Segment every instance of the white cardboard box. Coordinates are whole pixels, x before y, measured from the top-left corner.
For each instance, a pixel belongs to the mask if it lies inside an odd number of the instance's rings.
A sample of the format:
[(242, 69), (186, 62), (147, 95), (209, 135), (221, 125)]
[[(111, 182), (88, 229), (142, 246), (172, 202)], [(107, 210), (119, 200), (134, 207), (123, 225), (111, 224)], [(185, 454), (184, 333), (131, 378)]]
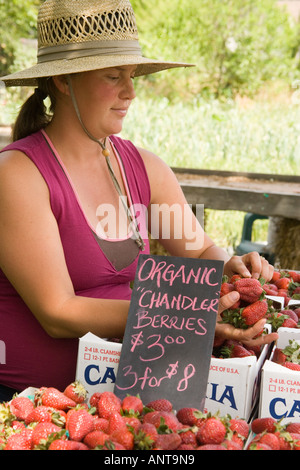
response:
[(84, 386), (88, 393), (88, 400), (94, 392), (112, 391), (113, 393), (122, 346), (122, 343), (110, 342), (91, 333), (87, 333), (86, 335), (80, 338), (79, 342), (76, 373), (76, 380), (79, 380)]
[(300, 421), (300, 372), (290, 370), (285, 367), (271, 361), (272, 360), (266, 360), (262, 370), (262, 374), (259, 409), (259, 417), (272, 417), (277, 420), (282, 420), (282, 424), (295, 421)]
[(294, 340), (300, 343), (300, 329), (282, 327), (278, 329), (278, 339), (270, 357), (265, 363), (262, 370), (262, 375), (260, 395), (259, 412), (259, 417), (272, 417), (277, 420), (282, 419), (282, 423), (294, 421), (300, 421), (300, 372), (290, 370), (276, 363), (272, 362), (272, 358), (275, 348), (283, 349), (289, 345), (289, 340)]
[(276, 343), (277, 348), (282, 349), (289, 345), (289, 340), (294, 340), (298, 343), (300, 343), (300, 328), (294, 328), (280, 327), (277, 331), (278, 335), (279, 335), (278, 339)]
[(213, 413), (219, 412), (221, 416), (228, 414), (233, 418), (240, 418), (249, 419), (259, 391), (261, 369), (269, 349), (269, 345), (265, 345), (259, 357), (251, 356), (244, 358), (220, 359), (212, 357), (208, 381), (205, 405), (205, 411)]

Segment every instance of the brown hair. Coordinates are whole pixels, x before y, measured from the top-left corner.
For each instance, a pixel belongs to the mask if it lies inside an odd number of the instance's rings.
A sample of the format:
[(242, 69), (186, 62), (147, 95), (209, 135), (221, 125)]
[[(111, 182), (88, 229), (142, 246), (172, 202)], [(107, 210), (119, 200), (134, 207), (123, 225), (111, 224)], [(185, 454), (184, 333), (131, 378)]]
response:
[[(51, 120), (55, 105), (56, 100), (54, 90), (54, 85), (51, 79), (43, 78), (38, 80), (38, 88), (36, 88), (34, 92), (25, 102), (21, 108), (15, 123), (14, 125), (12, 137), (13, 141), (19, 140), (44, 128)], [(50, 101), (50, 115), (47, 111), (47, 107), (45, 106), (44, 101), (49, 95)]]

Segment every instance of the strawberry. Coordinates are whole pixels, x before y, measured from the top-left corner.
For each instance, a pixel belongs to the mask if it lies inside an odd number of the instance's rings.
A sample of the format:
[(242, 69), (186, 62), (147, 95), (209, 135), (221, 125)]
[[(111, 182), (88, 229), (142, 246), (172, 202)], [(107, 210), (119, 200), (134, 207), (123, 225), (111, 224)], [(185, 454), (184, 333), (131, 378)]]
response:
[(105, 432), (107, 432), (109, 427), (109, 420), (108, 420), (104, 418), (99, 418), (98, 415), (95, 415), (94, 418), (94, 429), (97, 430)]
[(263, 289), (266, 295), (275, 296), (279, 295), (278, 294), (278, 289), (276, 285), (274, 284), (266, 283), (265, 285), (264, 283)]
[(290, 434), (284, 430), (279, 430), (274, 433), (277, 437), (279, 442), (280, 450), (292, 450), (293, 440)]
[(264, 432), (259, 434), (258, 434), (254, 437), (252, 441), (253, 443), (256, 442), (262, 443), (268, 446), (273, 450), (280, 450), (280, 444), (277, 436), (273, 433)]
[(293, 280), (289, 277), (282, 277), (275, 281), (276, 288), (277, 287), (279, 289), (288, 289), (289, 286), (292, 281)]
[(291, 433), (295, 433), (300, 434), (300, 422), (290, 422), (292, 423), (288, 423), (285, 428), (285, 431)]
[(69, 408), (75, 407), (76, 405), (77, 404), (73, 400), (69, 398), (63, 393), (57, 389), (53, 387), (49, 387), (43, 389), (40, 394), (40, 398), (41, 402), (44, 406), (46, 406), (61, 410), (66, 410)]
[(173, 406), (171, 402), (169, 400), (165, 399), (157, 399), (150, 402), (146, 405), (147, 408), (152, 409), (156, 411), (163, 411), (170, 412), (173, 410)]
[(176, 450), (179, 446), (181, 443), (181, 439), (178, 433), (171, 433), (169, 434), (158, 434), (155, 444), (155, 448), (162, 450)]
[(268, 304), (266, 300), (259, 300), (255, 302), (251, 304), (250, 304), (243, 309), (241, 314), (247, 326), (250, 326), (254, 324), (261, 319), (265, 317), (268, 311)]
[(11, 412), (15, 415), (18, 420), (24, 421), (34, 408), (34, 405), (32, 401), (27, 397), (20, 396), (16, 396), (11, 400), (10, 404), (10, 408)]
[(106, 433), (102, 431), (96, 430), (90, 432), (84, 437), (83, 442), (90, 448), (88, 449), (93, 449), (98, 446), (102, 446), (104, 445), (106, 441), (110, 439), (110, 436)]
[(90, 398), (89, 401), (91, 407), (96, 407), (96, 408), (98, 407), (98, 403), (101, 395), (103, 393), (99, 392), (94, 392)]
[(3, 446), (3, 450), (31, 450), (32, 444), (32, 440), (33, 430), (28, 428), (27, 428), (19, 432), (15, 433), (9, 436), (4, 447)]
[(61, 431), (60, 427), (52, 423), (48, 422), (41, 422), (36, 425), (33, 430), (32, 437), (32, 449), (36, 448), (34, 447), (42, 446), (42, 448), (47, 445), (47, 441), (53, 433), (57, 434)]
[(278, 328), (282, 327), (284, 320), (288, 318), (288, 315), (284, 315), (284, 314), (279, 312), (275, 310), (275, 311), (268, 312), (267, 316), (267, 323), (271, 325), (272, 327), (272, 331), (276, 331), (279, 329)]
[(177, 451), (182, 451), (180, 450), (189, 451), (194, 451), (196, 447), (191, 444), (187, 444), (181, 443), (177, 449)]
[(153, 411), (148, 413), (144, 416), (144, 423), (149, 422), (153, 424), (159, 431), (160, 432), (164, 432), (167, 430), (171, 430), (172, 432), (176, 432), (180, 427), (180, 423), (174, 413), (170, 412), (161, 411), (161, 412), (157, 411)]
[(129, 395), (124, 398), (121, 405), (122, 410), (124, 414), (133, 414), (138, 415), (142, 414), (143, 410), (143, 403), (139, 396), (133, 396)]
[(193, 432), (187, 425), (186, 428), (183, 428), (178, 432), (180, 436), (182, 444), (190, 444), (194, 446), (195, 448), (197, 445), (197, 440), (195, 432)]
[(242, 276), (238, 274), (234, 274), (229, 280), (229, 283), (232, 284), (233, 284), (238, 280), (242, 279)]
[(139, 429), (141, 425), (141, 423), (140, 419), (134, 416), (123, 416), (123, 420), (128, 428), (132, 429), (136, 433)]
[(108, 450), (112, 451), (117, 450), (126, 450), (124, 446), (121, 444), (115, 441), (109, 440), (110, 441), (106, 441), (102, 448), (102, 450)]
[(213, 348), (218, 348), (224, 344), (225, 339), (216, 335), (214, 337)]
[(186, 407), (179, 409), (176, 415), (178, 420), (181, 422), (179, 423), (185, 424), (189, 426), (193, 426), (196, 425), (197, 420), (199, 417), (199, 413), (200, 413), (198, 409), (191, 407)]
[(299, 273), (295, 271), (291, 270), (292, 271), (288, 271), (288, 274), (292, 279), (295, 283), (299, 283), (300, 281), (300, 273)]
[(206, 420), (202, 427), (198, 430), (197, 435), (197, 440), (199, 445), (210, 444), (220, 444), (224, 441), (227, 431), (226, 427), (220, 419), (216, 417), (211, 417), (206, 419)]
[(267, 418), (257, 418), (252, 421), (251, 425), (251, 429), (255, 434), (259, 434), (265, 431), (270, 433), (274, 433), (276, 430), (276, 421), (274, 418), (270, 417), (265, 417)]
[[(66, 430), (68, 428), (68, 424), (71, 417), (73, 413), (79, 410), (85, 409), (84, 410), (88, 411), (88, 408), (85, 408), (84, 404), (77, 404), (76, 406), (70, 409), (65, 412), (66, 414), (66, 419), (65, 426)], [(92, 411), (92, 408), (91, 409)]]
[(296, 433), (290, 433), (290, 435), (292, 439), (292, 450), (300, 450), (300, 434)]
[(281, 275), (280, 271), (276, 270), (274, 270), (273, 273), (271, 280), (272, 283), (275, 283), (279, 278), (280, 280)]
[(296, 371), (300, 371), (300, 364), (287, 361), (282, 365), (285, 367), (291, 370)]
[(66, 428), (69, 433), (70, 439), (75, 441), (79, 441), (83, 440), (86, 435), (90, 432), (94, 430), (94, 419), (92, 415), (85, 409), (76, 409), (70, 416), (68, 420)]
[(148, 450), (152, 449), (152, 447), (158, 435), (158, 432), (154, 424), (150, 423), (142, 423), (139, 429), (138, 433), (136, 433), (135, 438), (135, 449), (140, 450)]
[(124, 431), (127, 427), (122, 415), (118, 412), (113, 412), (115, 413), (111, 413), (111, 414), (108, 421), (109, 421), (108, 431), (107, 431), (109, 435), (113, 433), (114, 431), (118, 429), (123, 429)]
[(226, 282), (222, 282), (220, 290), (220, 297), (226, 295), (234, 290), (234, 285), (232, 283), (228, 282), (224, 281)]
[(87, 391), (83, 385), (78, 381), (75, 381), (67, 386), (63, 392), (68, 398), (72, 399), (75, 403), (79, 404), (84, 402), (87, 396)]
[(283, 324), (282, 322), (282, 327), (291, 328), (298, 328), (298, 325), (296, 321), (289, 317), (289, 318), (284, 319)]
[(243, 444), (241, 440), (241, 443), (237, 442), (231, 439), (225, 439), (222, 444), (227, 450), (243, 450)]
[[(235, 290), (235, 288), (233, 284), (228, 282), (223, 282), (221, 285), (220, 293), (220, 297), (222, 297), (227, 294)], [(240, 305), (240, 300), (238, 300), (230, 307), (233, 308), (238, 308)]]
[(57, 439), (50, 443), (48, 450), (56, 450), (60, 451), (69, 450), (89, 450), (89, 447), (84, 444), (85, 443), (73, 441), (71, 440)]
[(243, 344), (235, 340), (226, 340), (220, 351), (220, 357), (225, 358), (239, 358), (246, 357), (254, 355), (254, 353), (247, 349), (246, 348)]
[(299, 283), (296, 285), (292, 285), (291, 287), (291, 284), (289, 290), (291, 295), (293, 299), (297, 300), (298, 299), (299, 301), (300, 297), (300, 285), (298, 285)]
[(27, 416), (25, 420), (26, 425), (33, 422), (51, 422), (53, 409), (43, 405), (40, 405), (36, 407)]
[(287, 357), (286, 354), (284, 354), (283, 350), (279, 348), (275, 348), (272, 358), (272, 361), (278, 364), (283, 365), (286, 361)]
[(110, 434), (110, 438), (113, 442), (117, 442), (123, 446), (126, 450), (132, 450), (134, 446), (134, 436), (132, 432), (131, 432), (127, 429), (119, 428), (114, 431)]
[(26, 429), (26, 427), (23, 421), (18, 421), (16, 420), (12, 422), (10, 428), (15, 431), (20, 431)]
[(228, 450), (237, 450), (235, 449), (238, 448), (241, 450), (243, 449), (244, 445), (245, 439), (239, 435), (235, 433), (231, 434), (229, 431), (228, 435), (222, 444), (223, 444), (223, 446), (226, 441), (230, 441), (231, 445), (232, 448), (230, 449), (229, 448), (229, 445), (226, 446)]
[(299, 319), (297, 315), (294, 310), (288, 309), (289, 308), (282, 310), (279, 312), (285, 315), (286, 315), (293, 320), (294, 320), (295, 323), (298, 323)]
[(210, 450), (217, 451), (222, 450), (226, 450), (228, 449), (224, 446), (220, 444), (205, 444), (197, 447), (196, 450)]
[(250, 427), (246, 420), (239, 418), (231, 418), (229, 422), (229, 427), (232, 432), (235, 433), (243, 439), (247, 439), (248, 435), (249, 435)]
[(300, 308), (296, 308), (294, 311), (294, 312), (297, 316), (299, 320), (300, 318)]
[(259, 300), (261, 296), (262, 296), (264, 292), (260, 282), (256, 279), (252, 278), (245, 278), (243, 279), (239, 279), (234, 282), (234, 288), (240, 295), (240, 299), (248, 303), (253, 303)]
[(108, 392), (108, 391), (102, 393), (98, 402), (98, 412), (99, 416), (108, 419), (112, 413), (117, 412), (119, 413), (121, 410), (121, 400), (112, 392)]
[(247, 450), (272, 450), (272, 448), (265, 444), (260, 442), (252, 442), (248, 444)]

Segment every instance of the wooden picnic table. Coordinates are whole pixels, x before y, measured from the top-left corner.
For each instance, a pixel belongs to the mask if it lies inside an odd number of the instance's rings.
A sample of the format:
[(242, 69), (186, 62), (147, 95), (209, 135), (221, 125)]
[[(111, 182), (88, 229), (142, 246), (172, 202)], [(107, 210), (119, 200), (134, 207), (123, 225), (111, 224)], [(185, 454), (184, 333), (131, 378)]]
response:
[(217, 210), (232, 210), (250, 212), (271, 217), (282, 217), (291, 219), (300, 220), (300, 176), (227, 171), (178, 168), (172, 168), (190, 205), (203, 204), (205, 208)]

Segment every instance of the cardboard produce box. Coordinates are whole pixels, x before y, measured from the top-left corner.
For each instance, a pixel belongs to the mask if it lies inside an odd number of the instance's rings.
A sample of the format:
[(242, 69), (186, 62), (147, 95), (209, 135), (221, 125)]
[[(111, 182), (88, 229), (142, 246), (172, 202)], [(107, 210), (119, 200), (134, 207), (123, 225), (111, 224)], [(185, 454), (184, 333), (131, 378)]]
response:
[(300, 329), (286, 328), (278, 328), (279, 337), (270, 357), (265, 363), (262, 370), (262, 374), (259, 409), (259, 417), (272, 417), (277, 420), (282, 420), (282, 424), (300, 420), (300, 372), (291, 370), (283, 366), (272, 361), (272, 357), (276, 348), (283, 349), (289, 345), (289, 340), (294, 340), (300, 343)]
[(100, 338), (91, 333), (87, 333), (86, 335), (80, 338), (79, 342), (76, 373), (76, 380), (79, 380), (87, 390), (89, 399), (94, 392), (113, 391), (117, 373), (122, 345), (121, 343), (107, 341), (107, 340)]
[(249, 420), (253, 408), (258, 397), (261, 370), (269, 350), (269, 345), (265, 345), (259, 357), (254, 356), (250, 356), (243, 358), (224, 359), (212, 358), (209, 375), (205, 405), (206, 411), (213, 413), (219, 412), (222, 416), (228, 414), (233, 418), (242, 418)]
[(274, 362), (267, 360), (264, 365), (262, 371), (262, 375), (259, 410), (259, 417), (272, 417), (277, 420), (282, 420), (283, 424), (294, 421), (297, 422), (300, 420), (300, 373), (291, 370)]

